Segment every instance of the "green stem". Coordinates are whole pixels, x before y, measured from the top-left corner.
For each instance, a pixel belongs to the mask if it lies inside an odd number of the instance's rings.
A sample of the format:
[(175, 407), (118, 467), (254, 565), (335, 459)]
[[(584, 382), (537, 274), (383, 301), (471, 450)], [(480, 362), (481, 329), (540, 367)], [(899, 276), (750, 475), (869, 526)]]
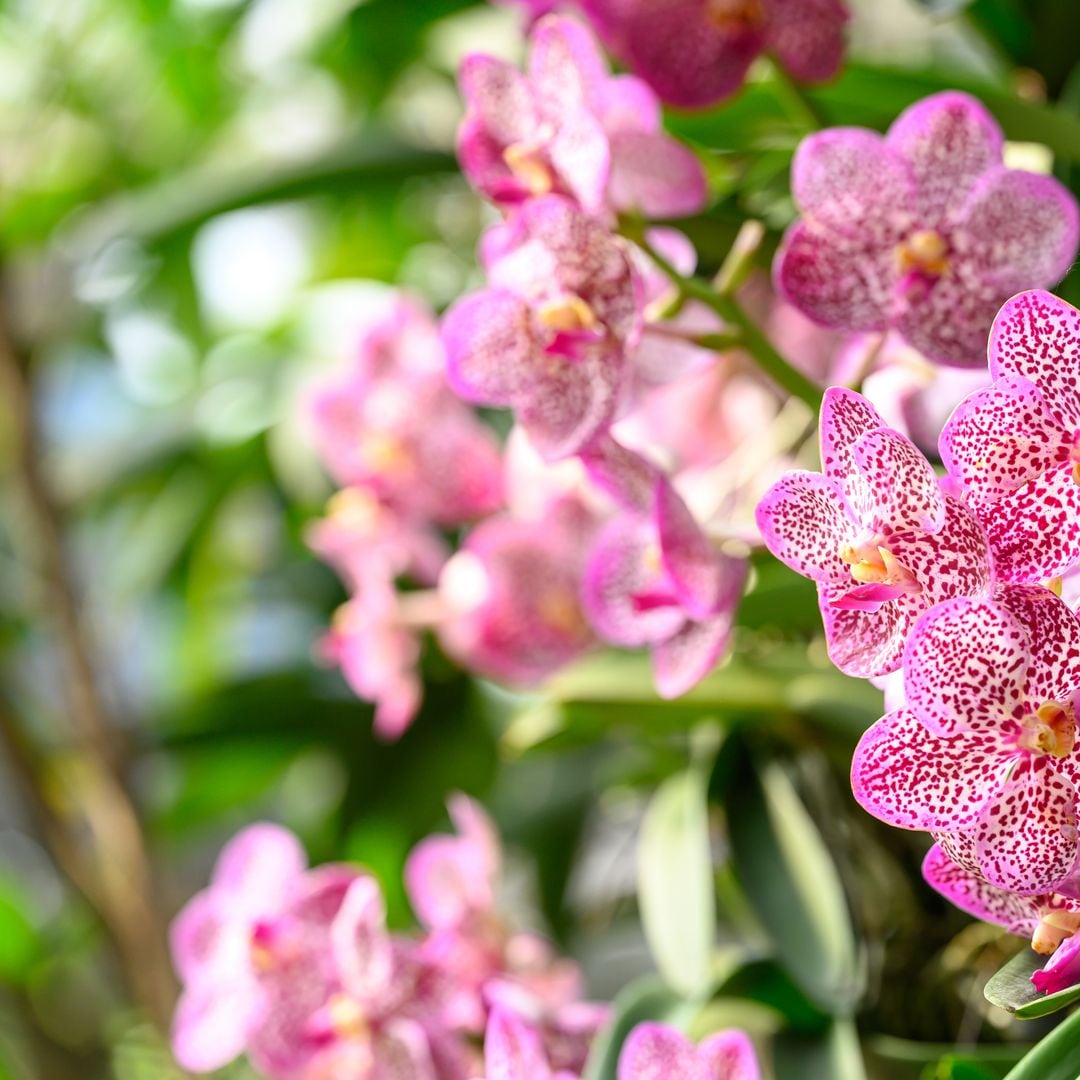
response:
[(778, 61), (770, 58), (772, 82), (776, 95), (790, 118), (798, 126), (810, 131), (816, 131), (826, 126), (826, 122), (816, 106), (809, 98), (800, 84), (794, 80)]
[(649, 245), (641, 230), (634, 229), (632, 238), (686, 297), (700, 301), (717, 313), (730, 328), (737, 329), (741, 339), (740, 344), (754, 359), (763, 372), (787, 392), (805, 402), (817, 414), (824, 391), (788, 362), (771, 344), (750, 316), (734, 297), (717, 292), (709, 283), (699, 278), (684, 276), (667, 260)]

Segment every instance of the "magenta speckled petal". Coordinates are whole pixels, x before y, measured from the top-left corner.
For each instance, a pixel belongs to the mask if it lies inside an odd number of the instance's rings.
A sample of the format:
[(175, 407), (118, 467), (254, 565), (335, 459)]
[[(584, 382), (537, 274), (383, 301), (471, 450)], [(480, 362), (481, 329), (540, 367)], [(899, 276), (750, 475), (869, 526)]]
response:
[(1036, 384), (1064, 428), (1073, 431), (1080, 428), (1080, 311), (1052, 294), (1041, 290), (1032, 290), (1013, 297), (1001, 309), (993, 325), (988, 348), (991, 375), (996, 379), (1005, 375), (1018, 375)]
[(845, 5), (838, 0), (768, 0), (769, 13), (768, 48), (797, 81), (809, 83), (819, 83), (832, 78), (840, 69), (844, 52), (844, 27), (850, 16)]
[(1000, 605), (1008, 610), (1025, 629), (1031, 661), (1027, 673), (1027, 702), (1035, 707), (1049, 701), (1066, 702), (1080, 685), (1080, 620), (1067, 604), (1047, 588), (1037, 585), (1005, 585), (996, 589), (995, 598)]
[(993, 601), (962, 598), (938, 605), (921, 618), (913, 629), (904, 655), (905, 691), (908, 705), (934, 734), (947, 737), (967, 731), (996, 730), (1023, 704), (1030, 657), (1026, 630), (1008, 610)]
[(686, 1037), (668, 1025), (646, 1022), (636, 1026), (625, 1040), (618, 1059), (617, 1080), (671, 1080), (675, 1077), (694, 1077), (698, 1075), (697, 1062), (697, 1048)]
[(512, 66), (506, 62), (484, 54), (472, 54), (464, 60), (459, 71), (459, 83), (467, 105), (482, 121), (485, 129), (493, 139), (504, 146), (532, 139), (541, 121), (532, 91), (524, 77)]
[(907, 162), (918, 185), (918, 201), (920, 213), (927, 227), (944, 223), (962, 204), (981, 175), (1001, 162), (1003, 138), (997, 123), (977, 99), (957, 91), (945, 91), (921, 100), (904, 111), (890, 127), (886, 140)]
[(708, 186), (702, 166), (696, 155), (680, 142), (661, 132), (626, 132), (610, 136), (611, 170), (608, 193), (613, 206), (620, 211), (635, 211), (648, 218), (657, 219), (684, 217), (699, 213), (708, 203)]
[(830, 128), (805, 138), (800, 144), (793, 159), (791, 173), (792, 194), (800, 210), (817, 224), (828, 229), (830, 234), (858, 237), (868, 247), (878, 247), (894, 234), (896, 225), (907, 225), (904, 221), (894, 222), (911, 204), (915, 191), (910, 173), (904, 161), (881, 135), (863, 128), (838, 127)]
[(655, 501), (655, 519), (663, 566), (669, 576), (679, 604), (694, 617), (706, 617), (715, 613), (721, 600), (721, 587), (724, 567), (712, 545), (682, 500), (668, 481), (663, 477), (656, 486)]
[(1061, 943), (1043, 969), (1032, 974), (1031, 981), (1039, 991), (1047, 994), (1066, 989), (1080, 983), (1080, 935), (1074, 934)]
[(486, 1080), (546, 1080), (552, 1074), (538, 1032), (508, 1010), (498, 1006), (493, 1009), (487, 1025), (484, 1044)]
[(663, 126), (662, 108), (656, 94), (644, 81), (634, 75), (617, 75), (607, 79), (597, 95), (596, 108), (610, 137), (626, 133), (660, 133)]
[(659, 550), (655, 529), (648, 521), (622, 517), (610, 523), (598, 538), (586, 569), (583, 587), (583, 602), (590, 621), (602, 637), (613, 643), (631, 647), (637, 647), (662, 641), (677, 633), (685, 621), (685, 614), (669, 596), (666, 603), (644, 604), (640, 600), (668, 586), (658, 569)]
[(443, 317), (442, 334), (447, 354), (447, 373), (454, 390), (467, 400), (495, 406), (512, 405), (519, 394), (534, 380), (534, 355), (536, 351), (529, 308), (523, 299), (506, 290), (490, 289), (468, 295), (453, 305)]
[(588, 213), (599, 213), (604, 206), (611, 165), (611, 152), (608, 140), (598, 120), (589, 112), (583, 109), (562, 116), (557, 130), (547, 147), (552, 165), (562, 178), (566, 188)]
[(1054, 283), (1064, 276), (1076, 254), (1080, 230), (1080, 217), (1076, 200), (1068, 190), (1054, 178), (1001, 166), (986, 173), (979, 181), (962, 211), (962, 218), (952, 236), (952, 245), (966, 257), (977, 259), (983, 274), (992, 282), (1003, 300), (1030, 283)]
[(840, 557), (841, 547), (850, 540), (858, 528), (845, 511), (843, 497), (837, 483), (820, 474), (806, 471), (795, 471), (787, 474), (772, 486), (756, 507), (756, 522), (765, 544), (773, 555), (800, 574), (819, 582), (846, 586), (852, 584), (850, 570)]
[(1002, 755), (1002, 742), (992, 734), (972, 733), (946, 739), (931, 734), (911, 709), (900, 709), (881, 718), (864, 733), (854, 753), (851, 777), (854, 797), (870, 814), (897, 827), (921, 830), (947, 830), (960, 828), (973, 822), (1001, 785), (1007, 761)]
[(938, 450), (949, 473), (980, 501), (991, 502), (1014, 491), (1060, 462), (1067, 453), (1065, 432), (1035, 385), (1023, 377), (1006, 375), (998, 378), (992, 386), (971, 394), (958, 405), (941, 433)]
[(950, 859), (939, 843), (935, 843), (925, 855), (922, 867), (923, 876), (928, 884), (957, 907), (976, 918), (999, 926), (1011, 933), (1026, 937), (1032, 933), (1039, 921), (1038, 903), (1031, 898), (993, 886), (977, 875), (959, 866)]
[(894, 530), (914, 528), (933, 533), (940, 530), (945, 521), (946, 507), (935, 473), (923, 454), (907, 437), (889, 429), (882, 428), (860, 436), (851, 447), (852, 456), (867, 489), (875, 494), (876, 498), (872, 513), (863, 518), (865, 524), (876, 529), (886, 526)]
[(1014, 774), (982, 811), (975, 830), (976, 848), (984, 875), (990, 883), (1004, 889), (1025, 893), (1046, 892), (1069, 874), (1077, 858), (1076, 791), (1068, 780), (1055, 771), (1046, 756), (1019, 763)]
[(356, 879), (350, 886), (330, 927), (329, 936), (335, 962), (345, 990), (360, 1003), (376, 1005), (387, 993), (392, 979), (394, 961), (391, 941), (385, 927), (385, 905), (378, 883), (368, 875)]
[(888, 674), (899, 667), (908, 630), (921, 612), (913, 609), (909, 598), (903, 597), (870, 610), (839, 607), (829, 602), (823, 588), (819, 585), (819, 605), (822, 615), (830, 659), (842, 672), (853, 677), (868, 678)]
[(652, 507), (657, 484), (661, 474), (657, 468), (643, 457), (619, 444), (609, 435), (605, 434), (585, 446), (579, 454), (592, 482), (613, 498), (623, 508), (647, 515)]
[(704, 1068), (704, 1080), (760, 1080), (761, 1072), (753, 1043), (747, 1034), (739, 1030), (732, 1029), (718, 1032), (706, 1038), (698, 1047), (698, 1060)]
[(530, 37), (528, 76), (551, 119), (558, 121), (567, 113), (582, 109), (591, 109), (608, 75), (605, 61), (593, 36), (585, 26), (575, 19), (563, 16), (548, 16), (535, 26)]
[(828, 388), (823, 396), (819, 420), (820, 451), (823, 473), (843, 488), (852, 476), (857, 475), (852, 450), (854, 443), (867, 432), (888, 426), (870, 402), (856, 391), (836, 386)]
[[(653, 668), (657, 690), (661, 697), (670, 700), (681, 696), (706, 677), (719, 661), (729, 644), (733, 621), (733, 610), (705, 619), (688, 622), (674, 635), (653, 646)], [(745, 579), (745, 566), (731, 568), (732, 576), (738, 575), (741, 594), (741, 581)]]
[(848, 330), (873, 331), (886, 329), (891, 311), (894, 276), (893, 248), (901, 239), (900, 232), (891, 232), (887, 222), (881, 228), (890, 233), (883, 240), (863, 234), (843, 234), (808, 220), (797, 220), (786, 232), (774, 262), (774, 286), (782, 297), (819, 325)]
[(1080, 560), (1080, 485), (1074, 480), (1072, 466), (1065, 464), (1029, 481), (1014, 493), (987, 505), (974, 504), (989, 536), (997, 579), (1017, 583), (1037, 583), (1065, 573)]

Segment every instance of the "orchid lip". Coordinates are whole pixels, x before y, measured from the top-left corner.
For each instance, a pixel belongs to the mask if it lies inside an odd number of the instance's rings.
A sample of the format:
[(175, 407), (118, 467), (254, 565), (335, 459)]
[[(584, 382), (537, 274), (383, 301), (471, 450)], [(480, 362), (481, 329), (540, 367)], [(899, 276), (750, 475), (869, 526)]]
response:
[(1022, 748), (1038, 755), (1049, 755), (1058, 759), (1065, 759), (1074, 749), (1076, 728), (1074, 711), (1070, 705), (1056, 702), (1047, 702), (1023, 719), (1018, 744)]
[(950, 270), (948, 243), (939, 233), (931, 229), (921, 229), (915, 231), (896, 247), (895, 256), (898, 269), (902, 275), (915, 274), (928, 278), (937, 278), (948, 274)]

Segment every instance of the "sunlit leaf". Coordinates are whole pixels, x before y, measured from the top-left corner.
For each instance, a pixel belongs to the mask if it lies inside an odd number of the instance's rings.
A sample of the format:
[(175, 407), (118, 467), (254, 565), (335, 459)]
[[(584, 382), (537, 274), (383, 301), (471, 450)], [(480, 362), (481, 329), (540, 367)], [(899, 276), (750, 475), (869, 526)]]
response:
[(1080, 1010), (1069, 1016), (1031, 1050), (1007, 1075), (1006, 1080), (1076, 1080), (1080, 1073)]

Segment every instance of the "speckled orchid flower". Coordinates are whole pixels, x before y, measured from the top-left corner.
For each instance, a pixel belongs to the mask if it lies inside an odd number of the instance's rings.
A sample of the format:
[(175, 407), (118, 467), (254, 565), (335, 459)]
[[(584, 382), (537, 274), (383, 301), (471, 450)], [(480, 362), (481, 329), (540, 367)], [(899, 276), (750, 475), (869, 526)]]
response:
[(1077, 784), (1080, 774), (1072, 693), (1080, 686), (1080, 620), (1050, 591), (1035, 585), (1000, 588), (993, 600), (963, 598), (944, 603), (927, 613), (914, 627), (904, 658), (907, 706), (884, 716), (864, 734), (853, 757), (852, 782), (855, 797), (866, 810), (884, 821), (903, 828), (966, 833), (972, 837), (979, 871), (988, 882), (1003, 889), (1028, 893), (1049, 891), (1070, 876), (1077, 859)]
[(618, 1080), (667, 1080), (677, 1077), (687, 1080), (760, 1080), (761, 1073), (752, 1042), (745, 1033), (733, 1029), (715, 1033), (696, 1045), (674, 1028), (660, 1023), (647, 1022), (638, 1025), (630, 1032), (620, 1053), (617, 1069)]
[(244, 1051), (250, 1031), (264, 1008), (263, 993), (256, 976), (267, 960), (267, 947), (272, 923), (286, 907), (292, 887), (306, 870), (306, 857), (297, 839), (288, 831), (272, 824), (258, 824), (241, 831), (224, 847), (216, 863), (210, 885), (187, 903), (172, 924), (170, 939), (174, 965), (183, 987), (173, 1023), (172, 1044), (177, 1061), (186, 1069), (203, 1073), (223, 1066)]
[(980, 366), (994, 313), (1017, 290), (1052, 285), (1064, 275), (1076, 253), (1080, 224), (1075, 198), (1054, 178), (1006, 168), (1002, 163), (1002, 134), (978, 100), (951, 90), (928, 98), (903, 112), (885, 136), (860, 128), (833, 128), (808, 137), (798, 148), (792, 168), (792, 190), (803, 216), (788, 230), (773, 267), (778, 291), (821, 325), (855, 331), (894, 329), (929, 359), (956, 366)]
[(577, 1080), (577, 1074), (565, 1070), (555, 1071), (551, 1067), (540, 1033), (512, 1012), (498, 1007), (493, 1009), (487, 1024), (484, 1045), (486, 1080)]
[(653, 218), (685, 216), (700, 211), (708, 198), (704, 172), (694, 154), (663, 131), (660, 107), (654, 93), (635, 76), (611, 76), (594, 38), (585, 26), (570, 17), (550, 16), (541, 20), (532, 31), (528, 67), (525, 74), (503, 61), (483, 54), (470, 55), (461, 66), (460, 82), (467, 110), (458, 135), (458, 153), (465, 176), (487, 197), (502, 205), (511, 205), (555, 192), (573, 198), (588, 214), (633, 209)]
[(661, 696), (672, 699), (688, 691), (711, 671), (727, 647), (746, 576), (746, 561), (718, 553), (669, 482), (661, 476), (644, 492), (636, 491), (629, 510), (613, 519), (600, 533), (590, 556), (584, 580), (584, 599), (589, 618), (600, 636), (615, 645), (651, 648), (657, 689)]
[(611, 49), (665, 101), (683, 107), (702, 107), (719, 101), (739, 91), (754, 60), (763, 53), (769, 53), (800, 82), (815, 83), (831, 79), (840, 67), (844, 49), (843, 30), (849, 15), (841, 0), (581, 0), (583, 8)]
[(998, 576), (1006, 580), (1034, 582), (1061, 575), (1080, 561), (1080, 311), (1044, 291), (1029, 291), (1009, 299), (995, 319), (989, 341), (989, 372), (994, 385), (969, 396), (959, 405), (940, 436), (940, 451), (950, 473), (965, 491), (976, 514), (983, 520), (992, 544)]
[(929, 463), (906, 437), (888, 428), (866, 400), (853, 391), (832, 387), (823, 398), (820, 426), (823, 473), (790, 472), (771, 488), (757, 507), (757, 525), (770, 552), (793, 569), (816, 582), (831, 659), (845, 673), (862, 677), (885, 675), (899, 667), (908, 636), (917, 619), (933, 605), (954, 597), (985, 595), (992, 579), (986, 535), (969, 510), (956, 499), (943, 493)]
[(1074, 959), (1080, 940), (1075, 935), (1080, 926), (1080, 901), (1054, 893), (1023, 895), (998, 888), (985, 881), (978, 872), (959, 864), (941, 843), (935, 843), (924, 858), (922, 873), (928, 884), (957, 907), (974, 917), (1001, 927), (1010, 933), (1029, 938), (1035, 952), (1051, 957), (1043, 971), (1035, 972), (1032, 979), (1038, 989), (1048, 993), (1080, 981), (1080, 972)]
[(493, 229), (484, 240), (490, 287), (461, 299), (445, 316), (443, 326), (451, 382), (462, 397), (482, 404), (512, 408), (538, 450), (550, 461), (573, 454), (611, 423), (627, 373), (627, 352), (636, 345), (642, 325), (640, 284), (624, 244), (564, 198), (551, 196), (526, 203), (508, 222)]

